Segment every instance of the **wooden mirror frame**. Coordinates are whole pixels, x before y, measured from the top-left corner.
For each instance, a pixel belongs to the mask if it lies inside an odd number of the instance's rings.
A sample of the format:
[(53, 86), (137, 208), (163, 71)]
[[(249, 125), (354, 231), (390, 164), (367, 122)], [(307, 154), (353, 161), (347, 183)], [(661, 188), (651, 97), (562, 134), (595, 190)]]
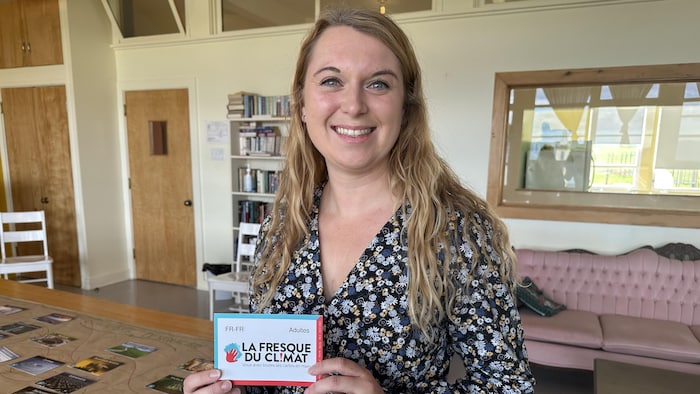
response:
[[(512, 218), (643, 225), (677, 227), (700, 228), (700, 196), (690, 195), (639, 194), (621, 193), (598, 193), (587, 191), (544, 190), (529, 190), (507, 182), (507, 156), (513, 154), (512, 149), (517, 149), (520, 156), (520, 146), (512, 145), (508, 137), (509, 105), (512, 89), (518, 88), (584, 86), (597, 86), (627, 83), (700, 82), (700, 63), (680, 64), (558, 70), (511, 72), (500, 72), (495, 75), (494, 99), (487, 193), (487, 200), (503, 218)], [(512, 143), (522, 143), (518, 140)]]

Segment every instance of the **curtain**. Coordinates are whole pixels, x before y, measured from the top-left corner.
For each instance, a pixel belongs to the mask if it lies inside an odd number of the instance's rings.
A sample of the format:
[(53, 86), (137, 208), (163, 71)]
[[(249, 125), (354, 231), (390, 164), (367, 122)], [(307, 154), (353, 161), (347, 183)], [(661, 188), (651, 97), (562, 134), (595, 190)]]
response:
[(571, 133), (571, 139), (575, 141), (578, 139), (577, 130), (588, 104), (591, 91), (590, 87), (583, 86), (581, 87), (557, 87), (543, 88), (544, 93), (558, 118), (562, 123)]
[(620, 144), (629, 144), (629, 123), (638, 110), (639, 105), (631, 104), (628, 104), (640, 101), (646, 97), (653, 85), (651, 84), (635, 84), (631, 85), (610, 85), (609, 88), (613, 99), (613, 103), (622, 102), (624, 105), (617, 105), (616, 107), (618, 115), (622, 123)]

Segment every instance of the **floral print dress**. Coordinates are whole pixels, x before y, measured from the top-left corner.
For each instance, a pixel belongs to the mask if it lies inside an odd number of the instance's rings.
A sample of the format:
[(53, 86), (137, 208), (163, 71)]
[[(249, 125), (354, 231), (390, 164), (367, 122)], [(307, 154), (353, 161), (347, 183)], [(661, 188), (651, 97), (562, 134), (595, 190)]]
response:
[[(318, 210), (322, 188), (316, 190), (309, 228), (309, 237), (301, 243), (292, 260), (286, 275), (276, 290), (272, 304), (258, 312), (324, 315), (324, 358), (343, 357), (353, 360), (369, 369), (386, 393), (532, 393), (534, 382), (527, 361), (520, 318), (511, 293), (497, 272), (487, 269), (485, 260), (473, 261), (473, 252), (467, 242), (460, 240), (450, 245), (454, 278), (459, 286), (453, 306), (454, 322), (446, 317), (435, 330), (437, 340), (431, 344), (413, 327), (407, 312), (409, 278), (407, 264), (407, 243), (401, 235), (405, 220), (403, 210), (399, 209), (376, 235), (333, 297), (327, 300), (323, 295), (318, 224)], [(446, 380), (450, 359), (455, 351), (463, 358), (467, 375), (451, 384)], [(248, 393), (302, 393), (305, 387), (248, 387)], [(477, 246), (492, 253), (490, 234), (472, 233)], [(466, 219), (462, 213), (452, 213), (450, 226), (460, 235)], [(251, 294), (251, 311), (257, 310), (260, 295)], [(264, 239), (269, 227), (268, 220), (262, 226), (260, 239)], [(468, 274), (474, 264), (476, 269), (473, 278)]]

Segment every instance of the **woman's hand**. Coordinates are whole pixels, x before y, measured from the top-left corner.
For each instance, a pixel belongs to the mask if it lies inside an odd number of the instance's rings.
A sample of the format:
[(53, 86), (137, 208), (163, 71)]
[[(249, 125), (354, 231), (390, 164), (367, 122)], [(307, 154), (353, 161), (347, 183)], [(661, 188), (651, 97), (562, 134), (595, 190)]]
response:
[(338, 394), (342, 393), (349, 394), (381, 394), (384, 392), (369, 370), (362, 366), (350, 360), (343, 358), (333, 358), (318, 362), (309, 369), (309, 373), (313, 375), (321, 375), (322, 379), (314, 383), (306, 389), (305, 394), (325, 394), (329, 393)]
[(186, 377), (183, 384), (183, 394), (244, 394), (245, 390), (240, 387), (233, 387), (232, 382), (228, 380), (218, 381), (221, 375), (221, 370), (212, 369), (210, 370), (194, 373)]

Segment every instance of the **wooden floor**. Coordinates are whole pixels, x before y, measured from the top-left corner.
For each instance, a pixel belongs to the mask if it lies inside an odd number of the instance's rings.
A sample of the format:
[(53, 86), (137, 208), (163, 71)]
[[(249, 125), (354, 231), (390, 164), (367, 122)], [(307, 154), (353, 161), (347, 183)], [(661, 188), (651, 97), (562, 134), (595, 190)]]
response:
[[(79, 293), (122, 303), (135, 305), (147, 308), (204, 319), (209, 319), (208, 292), (186, 287), (139, 280), (130, 280), (92, 290), (83, 290), (69, 287), (57, 286), (61, 290)], [(536, 394), (593, 394), (593, 374), (589, 371), (576, 371), (533, 365), (533, 372), (537, 380)]]
[(130, 280), (91, 290), (82, 290), (78, 288), (56, 285), (57, 289), (68, 291), (128, 304), (204, 319), (209, 319), (208, 296), (207, 292), (188, 287), (141, 280)]

